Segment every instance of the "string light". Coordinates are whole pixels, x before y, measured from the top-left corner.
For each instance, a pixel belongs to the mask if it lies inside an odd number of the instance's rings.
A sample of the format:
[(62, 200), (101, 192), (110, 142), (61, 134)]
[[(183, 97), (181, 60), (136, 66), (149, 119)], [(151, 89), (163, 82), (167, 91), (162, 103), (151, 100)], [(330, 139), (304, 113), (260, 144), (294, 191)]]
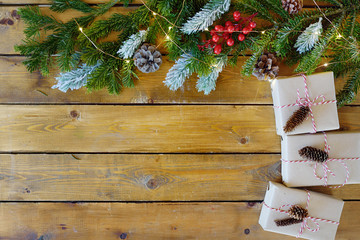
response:
[(339, 39), (343, 37), (341, 36), (343, 35), (339, 34), (337, 35), (337, 39)]
[(205, 31), (209, 31), (209, 29), (207, 28), (204, 29)]
[(328, 65), (328, 63), (323, 64), (324, 67), (327, 67)]
[(152, 12), (152, 13), (155, 17), (157, 14), (156, 12)]
[(170, 30), (173, 28), (170, 26), (167, 28)]
[(83, 28), (81, 27), (79, 27), (79, 31), (83, 33)]
[(261, 31), (261, 34), (265, 34), (265, 31)]
[(169, 35), (166, 34), (166, 39), (169, 40), (170, 39)]

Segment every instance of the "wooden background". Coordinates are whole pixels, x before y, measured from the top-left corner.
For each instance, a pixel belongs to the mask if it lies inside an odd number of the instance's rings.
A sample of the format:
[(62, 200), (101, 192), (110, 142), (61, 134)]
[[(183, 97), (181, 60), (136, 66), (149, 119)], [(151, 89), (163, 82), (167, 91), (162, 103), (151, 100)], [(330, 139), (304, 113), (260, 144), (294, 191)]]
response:
[[(187, 81), (182, 89), (176, 92), (169, 91), (162, 82), (173, 63), (166, 59), (158, 72), (146, 75), (139, 74), (140, 79), (132, 89), (126, 89), (118, 96), (109, 96), (106, 90), (88, 94), (84, 89), (65, 93), (51, 89), (56, 73), (46, 79), (38, 73), (29, 74), (21, 62), (25, 59), (13, 51), (14, 44), (20, 43), (23, 36), (24, 22), (14, 19), (14, 25), (0, 25), (0, 202), (0, 239), (23, 239), (27, 240), (48, 239), (187, 239), (289, 239), (293, 238), (263, 231), (257, 223), (267, 181), (280, 181), (280, 138), (276, 135), (269, 83), (250, 78), (242, 78), (239, 74), (245, 57), (240, 59), (238, 68), (229, 68), (219, 78), (216, 90), (206, 97), (195, 89), (196, 78)], [(346, 202), (337, 236), (339, 240), (359, 239), (360, 229), (360, 186), (349, 185), (339, 189), (316, 187), (311, 189), (343, 198)], [(360, 130), (360, 96), (354, 104), (339, 109), (341, 130)], [(14, 10), (26, 4), (48, 4), (48, 0), (1, 0), (0, 5), (0, 18), (7, 17)], [(293, 70), (281, 65), (281, 75), (291, 74)], [(130, 10), (117, 5), (111, 12), (125, 12)], [(74, 12), (68, 11), (59, 17), (70, 20)], [(312, 1), (307, 0), (304, 7), (313, 8)], [(337, 78), (336, 85), (338, 90), (344, 82)], [(139, 1), (135, 1), (131, 8), (139, 7)], [(94, 4), (100, 0), (88, 0)]]

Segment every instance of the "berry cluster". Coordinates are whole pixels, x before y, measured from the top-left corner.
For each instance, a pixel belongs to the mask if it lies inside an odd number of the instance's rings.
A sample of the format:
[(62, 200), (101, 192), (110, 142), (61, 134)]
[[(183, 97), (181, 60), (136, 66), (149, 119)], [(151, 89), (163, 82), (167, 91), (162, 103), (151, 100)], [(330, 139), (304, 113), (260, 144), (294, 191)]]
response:
[(240, 33), (236, 37), (240, 42), (245, 40), (245, 36), (249, 33), (256, 27), (256, 23), (252, 19), (258, 14), (256, 13), (248, 17), (241, 17), (241, 14), (238, 10), (233, 13), (234, 22), (229, 21), (225, 22), (225, 26), (220, 25), (216, 25), (210, 32), (212, 38), (208, 40), (203, 40), (204, 45), (198, 45), (199, 49), (203, 51), (205, 47), (206, 48), (210, 47), (214, 49), (214, 54), (220, 54), (222, 50), (222, 44), (226, 44), (229, 46), (233, 46), (235, 42), (233, 35)]

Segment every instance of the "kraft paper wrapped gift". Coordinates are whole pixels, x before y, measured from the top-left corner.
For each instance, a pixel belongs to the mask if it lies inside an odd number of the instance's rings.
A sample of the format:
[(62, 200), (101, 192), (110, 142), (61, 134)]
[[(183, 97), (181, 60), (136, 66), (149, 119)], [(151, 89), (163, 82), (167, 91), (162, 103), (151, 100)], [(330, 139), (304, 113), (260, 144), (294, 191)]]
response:
[[(275, 115), (277, 134), (280, 135), (291, 135), (305, 133), (310, 133), (314, 132), (313, 129), (312, 118), (309, 116), (303, 123), (298, 126), (291, 132), (285, 133), (283, 129), (287, 121), (295, 111), (301, 107), (299, 106), (294, 106), (279, 108), (280, 106), (284, 106), (295, 103), (298, 99), (297, 91), (299, 90), (300, 98), (305, 98), (305, 85), (303, 76), (297, 76), (295, 77), (274, 80), (271, 84), (272, 93)], [(311, 101), (315, 100), (314, 104), (322, 101), (323, 97), (316, 98), (323, 95), (326, 101), (331, 101), (336, 100), (335, 94), (334, 79), (333, 72), (326, 72), (307, 76), (306, 75), (309, 95)], [(311, 108), (313, 112), (317, 131), (335, 130), (339, 128), (339, 123), (336, 102), (329, 103), (312, 106)]]
[[(268, 188), (265, 197), (260, 216), (259, 223), (264, 230), (307, 239), (320, 240), (333, 240), (335, 237), (343, 208), (344, 202), (327, 195), (322, 194), (310, 191), (308, 192), (304, 190), (288, 188), (281, 184), (277, 183), (269, 182)], [(312, 230), (316, 230), (318, 223), (319, 229), (314, 232), (308, 230), (305, 225), (301, 234), (299, 235), (301, 227), (303, 226), (304, 222), (286, 226), (277, 226), (274, 221), (276, 220), (289, 218), (288, 213), (278, 212), (271, 208), (277, 209), (284, 205), (298, 205), (306, 209), (308, 194), (309, 192), (308, 211), (308, 216), (316, 220), (312, 220), (306, 217), (307, 226)], [(286, 210), (290, 207), (283, 207), (282, 210)]]
[[(282, 158), (282, 163), (281, 168), (283, 181), (285, 185), (291, 187), (325, 185), (341, 185), (345, 183), (350, 184), (360, 183), (360, 132), (330, 132), (326, 133), (328, 146), (330, 146), (330, 151), (328, 152), (329, 158), (336, 161), (328, 161), (326, 165), (334, 174), (333, 176), (330, 172), (326, 172), (321, 163), (318, 163), (316, 169), (316, 176), (314, 173), (315, 161), (305, 161), (305, 159), (300, 156), (299, 151), (301, 149), (308, 146), (320, 149), (325, 149), (325, 137), (324, 133), (310, 134), (290, 136), (283, 136), (281, 144)], [(327, 181), (317, 178), (323, 178), (327, 174)], [(337, 160), (342, 158), (342, 161)], [(347, 173), (349, 174), (347, 179)]]

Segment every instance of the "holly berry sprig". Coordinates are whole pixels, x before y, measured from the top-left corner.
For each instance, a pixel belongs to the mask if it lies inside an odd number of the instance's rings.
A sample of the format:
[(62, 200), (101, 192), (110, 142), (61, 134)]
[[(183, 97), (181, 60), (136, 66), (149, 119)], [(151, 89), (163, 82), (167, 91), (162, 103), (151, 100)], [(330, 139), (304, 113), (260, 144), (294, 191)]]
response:
[[(230, 47), (234, 45), (235, 41), (233, 35), (237, 38), (237, 40), (241, 42), (245, 40), (245, 35), (249, 34), (256, 26), (256, 24), (252, 19), (259, 13), (255, 13), (250, 16), (246, 17), (241, 17), (241, 13), (238, 11), (234, 11), (233, 16), (234, 22), (229, 21), (225, 22), (224, 26), (220, 25), (216, 25), (210, 32), (212, 38), (207, 40), (203, 40), (204, 45), (198, 45), (199, 49), (204, 52), (204, 48), (212, 47), (215, 54), (220, 54), (222, 50), (222, 45), (226, 43)], [(237, 32), (239, 34), (236, 36)]]

